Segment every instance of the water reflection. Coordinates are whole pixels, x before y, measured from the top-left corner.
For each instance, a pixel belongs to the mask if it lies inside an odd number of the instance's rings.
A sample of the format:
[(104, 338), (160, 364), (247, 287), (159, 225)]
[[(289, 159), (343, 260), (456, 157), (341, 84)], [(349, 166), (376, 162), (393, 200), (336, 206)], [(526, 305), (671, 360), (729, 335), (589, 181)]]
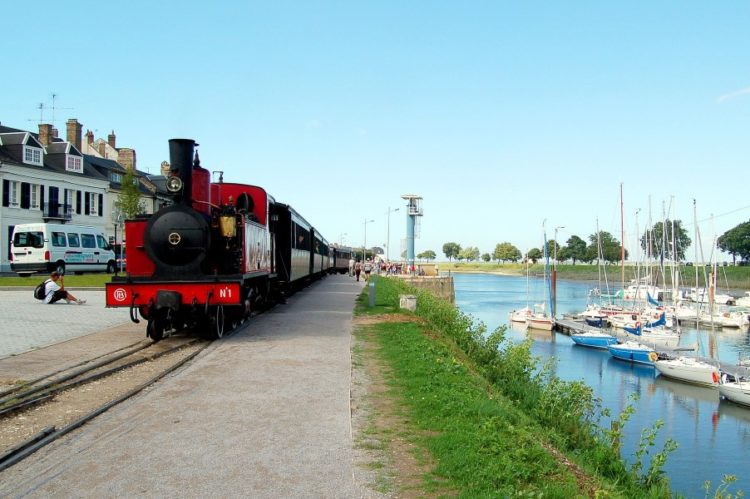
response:
[[(634, 392), (638, 395), (637, 409), (624, 429), (623, 455), (630, 459), (637, 448), (642, 428), (650, 428), (658, 418), (665, 422), (656, 442), (658, 452), (666, 438), (671, 437), (679, 443), (679, 449), (671, 454), (665, 467), (675, 491), (690, 497), (704, 496), (703, 483), (709, 479), (716, 487), (724, 474), (735, 474), (739, 480), (733, 490), (750, 491), (750, 477), (747, 470), (750, 455), (750, 409), (719, 400), (718, 390), (683, 384), (657, 375), (654, 368), (615, 360), (605, 351), (578, 347), (565, 335), (546, 331), (528, 330), (522, 325), (512, 325), (505, 334), (510, 340), (521, 341), (528, 337), (533, 340), (532, 352), (543, 359), (554, 357), (556, 374), (566, 380), (582, 380), (594, 389), (604, 405), (616, 415), (632, 402), (630, 398)], [(455, 274), (456, 304), (463, 311), (483, 321), (490, 331), (508, 322), (508, 311), (545, 300), (545, 292), (541, 278), (531, 285), (532, 294), (527, 301), (525, 277), (472, 274)], [(680, 341), (681, 346), (697, 344), (699, 356), (713, 356), (727, 362), (735, 362), (741, 353), (750, 358), (750, 338), (747, 330), (718, 329), (712, 333), (709, 328), (684, 325)], [(581, 282), (558, 281), (558, 309), (560, 314), (580, 311), (586, 306), (589, 284)]]

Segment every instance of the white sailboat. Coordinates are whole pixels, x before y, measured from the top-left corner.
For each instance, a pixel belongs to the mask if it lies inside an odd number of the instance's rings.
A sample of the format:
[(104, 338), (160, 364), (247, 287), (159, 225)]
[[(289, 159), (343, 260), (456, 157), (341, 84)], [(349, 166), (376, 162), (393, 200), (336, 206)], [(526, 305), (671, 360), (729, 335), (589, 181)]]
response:
[(733, 402), (747, 406), (750, 406), (750, 381), (744, 380), (738, 378), (733, 381), (722, 381), (719, 385), (719, 393), (725, 398)]
[(715, 387), (719, 385), (719, 371), (717, 367), (706, 362), (690, 357), (683, 356), (673, 359), (658, 360), (654, 363), (656, 370), (665, 376), (684, 382), (707, 386)]
[[(692, 357), (681, 356), (671, 359), (658, 360), (654, 363), (657, 370), (663, 375), (683, 382), (697, 384), (712, 387), (716, 387), (719, 385), (720, 377), (718, 366), (712, 364)], [(697, 218), (694, 200), (694, 212), (695, 234), (696, 241), (695, 248), (696, 253), (695, 257), (696, 261), (700, 238), (697, 222)], [(696, 283), (698, 278), (696, 269)], [(713, 333), (713, 322), (712, 324), (712, 335)], [(714, 309), (711, 303), (710, 308)], [(713, 242), (715, 247), (716, 241)]]
[(529, 305), (529, 264), (528, 253), (526, 256), (526, 306), (520, 309), (516, 310), (512, 310), (509, 314), (509, 321), (517, 323), (526, 323), (529, 317), (533, 316), (533, 312)]

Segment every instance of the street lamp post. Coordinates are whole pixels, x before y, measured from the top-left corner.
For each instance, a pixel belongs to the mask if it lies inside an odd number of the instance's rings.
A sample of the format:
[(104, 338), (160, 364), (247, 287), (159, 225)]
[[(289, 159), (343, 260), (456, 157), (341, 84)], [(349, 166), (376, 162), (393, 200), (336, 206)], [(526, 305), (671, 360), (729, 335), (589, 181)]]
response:
[(362, 259), (363, 265), (366, 260), (366, 228), (368, 223), (371, 223), (375, 221), (373, 220), (367, 220), (365, 217), (364, 222), (364, 234), (363, 253), (363, 257)]
[(390, 213), (393, 212), (401, 210), (399, 209), (401, 208), (390, 209), (392, 208), (388, 207), (387, 214), (387, 226), (386, 249), (386, 259), (389, 263), (390, 261), (389, 255), (390, 243), (390, 234), (389, 230), (390, 226)]
[[(118, 225), (120, 225), (122, 221), (122, 213), (118, 208), (112, 212), (112, 217), (114, 228), (114, 240), (115, 250), (117, 247)], [(119, 248), (119, 255), (115, 254), (119, 261), (115, 261), (115, 275), (122, 271), (122, 252), (123, 248), (122, 243)], [(124, 226), (123, 228), (123, 240), (124, 238)]]

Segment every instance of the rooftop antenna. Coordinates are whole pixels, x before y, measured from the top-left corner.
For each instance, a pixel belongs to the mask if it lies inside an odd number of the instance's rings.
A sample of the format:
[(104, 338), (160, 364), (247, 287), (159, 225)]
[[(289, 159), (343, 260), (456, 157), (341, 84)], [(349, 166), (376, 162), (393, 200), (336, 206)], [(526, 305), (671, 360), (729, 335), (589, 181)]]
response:
[[(52, 117), (51, 124), (54, 125), (56, 120), (55, 113), (56, 109), (63, 110), (71, 110), (74, 108), (64, 107), (56, 107), (56, 101), (58, 94), (52, 92), (52, 105), (51, 103)], [(41, 102), (36, 106), (40, 113), (38, 123), (41, 124), (45, 123), (44, 116), (45, 109), (50, 107)], [(37, 120), (30, 119), (27, 121), (35, 121)]]
[(56, 109), (67, 110), (71, 110), (74, 108), (64, 107), (56, 107), (56, 99), (58, 95), (56, 93), (52, 93), (52, 124), (54, 125), (56, 120), (55, 119), (55, 111)]

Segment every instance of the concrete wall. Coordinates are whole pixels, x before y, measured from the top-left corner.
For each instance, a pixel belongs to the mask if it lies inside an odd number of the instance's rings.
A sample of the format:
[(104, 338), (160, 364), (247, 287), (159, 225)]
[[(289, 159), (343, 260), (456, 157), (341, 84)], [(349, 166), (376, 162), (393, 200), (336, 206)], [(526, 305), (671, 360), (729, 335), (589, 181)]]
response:
[(409, 277), (401, 277), (405, 282), (415, 287), (429, 291), (438, 297), (448, 300), (451, 303), (455, 303), (455, 295), (453, 277), (451, 276), (440, 277), (424, 276), (413, 276)]

